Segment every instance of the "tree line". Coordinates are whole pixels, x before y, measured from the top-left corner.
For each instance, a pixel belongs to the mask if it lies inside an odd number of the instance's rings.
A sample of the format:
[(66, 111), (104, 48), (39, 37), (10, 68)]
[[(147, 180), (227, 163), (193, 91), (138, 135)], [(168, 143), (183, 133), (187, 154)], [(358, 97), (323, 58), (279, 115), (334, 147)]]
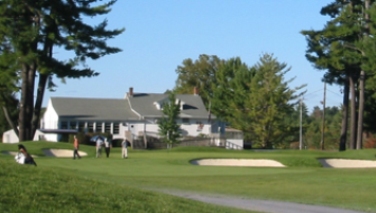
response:
[[(113, 38), (122, 33), (124, 29), (108, 30), (106, 20), (94, 26), (85, 23), (84, 18), (108, 14), (117, 0), (101, 1), (97, 0), (85, 1), (25, 1), (3, 0), (0, 4), (0, 101), (2, 108), (2, 115), (8, 122), (7, 127), (12, 128), (19, 136), (20, 141), (30, 140), (39, 125), (43, 96), (46, 89), (55, 90), (54, 80), (58, 79), (63, 81), (67, 78), (95, 77), (100, 73), (87, 66), (86, 60), (96, 60), (106, 55), (120, 52), (120, 48), (107, 46), (107, 40)], [(286, 146), (286, 142), (297, 140), (293, 138), (297, 131), (296, 126), (292, 125), (295, 121), (296, 107), (305, 92), (304, 85), (293, 88), (288, 87), (294, 79), (284, 79), (285, 75), (291, 68), (285, 63), (279, 62), (273, 54), (263, 54), (257, 63), (251, 66), (246, 64), (238, 57), (225, 59), (203, 54), (196, 60), (186, 58), (176, 70), (178, 76), (173, 92), (180, 93), (191, 93), (193, 87), (198, 88), (206, 107), (220, 119), (245, 133), (245, 139), (253, 142), (254, 146), (266, 148)], [(363, 147), (363, 134), (367, 132), (374, 133), (375, 125), (372, 119), (375, 115), (376, 90), (375, 75), (376, 63), (374, 59), (376, 55), (375, 29), (376, 25), (376, 0), (335, 0), (320, 10), (321, 15), (329, 16), (330, 20), (320, 30), (302, 30), (301, 34), (307, 39), (306, 57), (316, 69), (324, 71), (323, 81), (329, 84), (336, 84), (343, 87), (343, 102), (340, 109), (334, 110), (339, 124), (326, 126), (338, 130), (338, 149), (342, 151), (348, 149), (359, 149)], [(53, 55), (56, 47), (73, 53), (72, 58), (64, 61)], [(306, 128), (306, 135), (310, 129), (315, 130), (314, 119)], [(16, 93), (20, 94), (20, 98), (15, 97)]]
[[(296, 129), (290, 124), (294, 106), (303, 94), (304, 85), (291, 89), (287, 85), (292, 81), (283, 79), (284, 74), (288, 71), (286, 64), (278, 62), (272, 55), (265, 54), (256, 65), (249, 67), (238, 58), (223, 60), (215, 56), (202, 55), (195, 61), (187, 58), (176, 70), (178, 77), (174, 90), (181, 93), (191, 91), (192, 87), (199, 87), (206, 106), (211, 105), (211, 110), (219, 117), (234, 127), (244, 131), (246, 140), (252, 141), (255, 145), (265, 148), (269, 148), (281, 145)], [(320, 14), (331, 18), (321, 30), (302, 30), (301, 34), (307, 39), (306, 57), (316, 69), (325, 71), (323, 78), (324, 83), (340, 85), (343, 89), (343, 103), (339, 111), (341, 120), (338, 129), (338, 148), (341, 152), (347, 149), (361, 149), (363, 145), (363, 136), (365, 132), (372, 133), (376, 130), (373, 118), (375, 114), (376, 82), (375, 72), (376, 64), (376, 43), (375, 39), (376, 15), (376, 4), (374, 0), (336, 0), (321, 9)]]

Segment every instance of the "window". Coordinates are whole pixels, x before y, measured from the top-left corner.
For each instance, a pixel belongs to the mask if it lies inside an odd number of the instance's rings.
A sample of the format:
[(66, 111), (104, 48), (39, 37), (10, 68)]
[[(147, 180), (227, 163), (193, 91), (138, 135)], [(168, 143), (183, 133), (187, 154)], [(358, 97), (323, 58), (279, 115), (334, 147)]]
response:
[(68, 129), (68, 122), (66, 121), (62, 121), (60, 125), (60, 128), (63, 129)]
[(88, 127), (88, 132), (94, 132), (94, 122), (88, 122), (87, 126), (88, 124), (88, 126), (87, 129)]
[(186, 124), (190, 124), (190, 122), (189, 118), (182, 118), (182, 123)]
[(113, 134), (119, 134), (120, 123), (114, 123), (113, 130)]
[(105, 124), (105, 128), (104, 132), (109, 133), (111, 132), (111, 123), (106, 122)]
[(78, 123), (78, 130), (80, 131), (84, 131), (85, 126), (85, 122), (81, 121)]
[(72, 121), (69, 123), (69, 129), (76, 129), (77, 127), (76, 126), (76, 122)]
[(96, 132), (102, 132), (102, 128), (103, 124), (102, 122), (97, 122), (96, 125)]

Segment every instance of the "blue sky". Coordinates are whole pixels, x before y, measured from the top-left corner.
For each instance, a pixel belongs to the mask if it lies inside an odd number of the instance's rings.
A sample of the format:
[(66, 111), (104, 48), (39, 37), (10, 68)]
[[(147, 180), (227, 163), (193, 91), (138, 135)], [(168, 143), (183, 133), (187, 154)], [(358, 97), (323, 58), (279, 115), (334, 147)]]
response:
[[(291, 66), (291, 70), (286, 76), (286, 80), (295, 77), (290, 88), (304, 84), (308, 84), (307, 91), (304, 101), (311, 111), (314, 106), (321, 106), (320, 102), (323, 98), (323, 85), (321, 81), (324, 71), (315, 70), (305, 57), (307, 44), (304, 37), (300, 34), (300, 30), (321, 29), (329, 18), (320, 14), (320, 9), (334, 0), (194, 0), (165, 0), (161, 1), (153, 0), (119, 0), (114, 6), (112, 12), (98, 19), (88, 21), (93, 24), (108, 18), (110, 28), (126, 28), (125, 33), (107, 42), (112, 45), (121, 48), (122, 52), (117, 54), (106, 56), (96, 61), (89, 61), (87, 65), (101, 73), (98, 77), (81, 79), (65, 79), (65, 84), (58, 79), (54, 79), (58, 86), (55, 92), (46, 92), (43, 106), (46, 106), (50, 97), (86, 97), (109, 98), (123, 98), (129, 87), (133, 87), (135, 92), (162, 93), (174, 87), (177, 78), (176, 69), (184, 59), (190, 58), (194, 60), (201, 54), (216, 55), (220, 58), (227, 59), (234, 57), (239, 57), (250, 66), (256, 64), (263, 53), (273, 54), (278, 60)], [(340, 106), (342, 98), (339, 86), (327, 86), (327, 106)], [(55, 57), (63, 59), (70, 55), (61, 50), (56, 50)]]

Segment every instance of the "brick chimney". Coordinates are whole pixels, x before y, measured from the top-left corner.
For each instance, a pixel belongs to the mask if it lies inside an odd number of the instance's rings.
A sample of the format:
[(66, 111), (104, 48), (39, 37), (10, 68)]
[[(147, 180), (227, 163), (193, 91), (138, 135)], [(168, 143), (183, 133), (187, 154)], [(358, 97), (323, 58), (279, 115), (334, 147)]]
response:
[(129, 97), (133, 97), (133, 87), (130, 87), (129, 90), (128, 95)]
[(195, 86), (193, 89), (193, 93), (194, 95), (198, 95), (198, 88)]

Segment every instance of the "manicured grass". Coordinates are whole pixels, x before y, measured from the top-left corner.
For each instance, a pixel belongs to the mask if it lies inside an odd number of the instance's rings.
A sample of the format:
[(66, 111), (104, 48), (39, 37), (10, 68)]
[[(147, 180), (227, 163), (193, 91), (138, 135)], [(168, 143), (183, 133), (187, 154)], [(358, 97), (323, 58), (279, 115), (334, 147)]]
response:
[[(338, 169), (322, 168), (316, 159), (321, 158), (338, 158), (375, 160), (376, 150), (363, 150), (357, 151), (349, 150), (345, 152), (296, 150), (286, 151), (233, 151), (216, 148), (194, 147), (177, 148), (170, 151), (163, 150), (153, 151), (139, 151), (129, 150), (129, 159), (121, 159), (120, 148), (113, 148), (109, 159), (103, 157), (98, 159), (94, 158), (95, 146), (81, 146), (81, 151), (87, 151), (89, 156), (79, 160), (73, 160), (69, 158), (60, 158), (42, 157), (41, 148), (70, 148), (72, 144), (33, 142), (25, 144), (31, 154), (41, 155), (36, 160), (39, 166), (32, 171), (53, 170), (57, 175), (61, 173), (73, 178), (82, 178), (103, 184), (107, 183), (115, 188), (125, 187), (133, 190), (142, 189), (174, 189), (207, 193), (214, 193), (253, 198), (288, 201), (310, 204), (331, 206), (372, 212), (376, 212), (374, 180), (376, 176), (376, 169)], [(202, 158), (236, 158), (259, 159), (273, 159), (279, 161), (287, 166), (286, 168), (261, 168), (239, 167), (197, 166), (189, 164), (190, 160)], [(16, 145), (0, 144), (0, 150), (16, 151)], [(11, 161), (11, 157), (3, 156), (0, 159)]]
[(45, 212), (63, 213), (67, 212), (72, 213), (80, 213), (85, 212), (89, 213), (118, 212), (164, 212), (168, 213), (183, 212), (189, 213), (194, 212), (205, 212), (209, 213), (213, 212), (228, 213), (232, 212), (241, 213), (246, 211), (231, 208), (221, 207), (161, 194), (141, 190), (114, 183), (99, 181), (88, 178), (81, 177), (73, 172), (62, 170), (56, 167), (36, 167), (16, 164), (9, 159), (0, 158), (0, 175), (1, 179), (0, 202), (0, 211), (4, 213)]

